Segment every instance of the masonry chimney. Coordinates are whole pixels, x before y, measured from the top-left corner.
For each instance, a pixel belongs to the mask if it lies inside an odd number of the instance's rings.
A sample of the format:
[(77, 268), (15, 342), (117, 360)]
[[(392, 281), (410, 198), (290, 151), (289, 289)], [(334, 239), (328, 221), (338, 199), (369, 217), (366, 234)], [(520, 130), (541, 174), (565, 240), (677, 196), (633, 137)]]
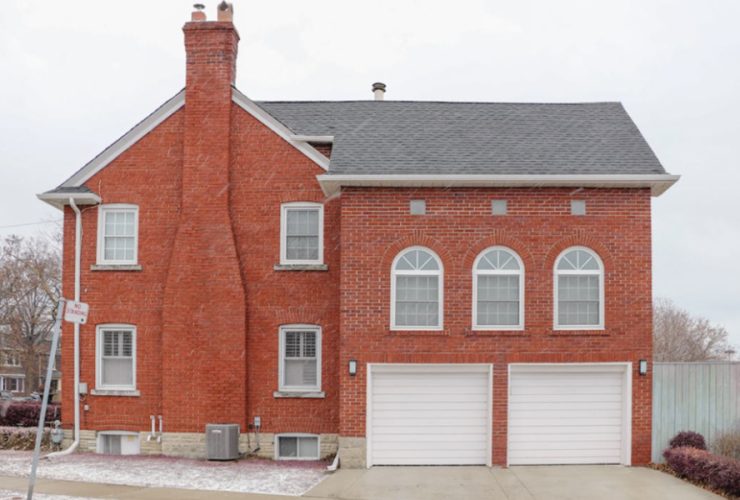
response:
[(374, 98), (376, 101), (380, 101), (384, 100), (384, 95), (386, 90), (386, 86), (385, 84), (380, 82), (377, 82), (372, 85), (372, 89), (374, 94)]
[[(186, 54), (185, 104), (182, 113), (183, 132), (180, 206), (171, 208), (178, 220), (165, 286), (162, 316), (162, 412), (171, 432), (202, 432), (204, 422), (246, 422), (246, 368), (243, 357), (246, 341), (246, 297), (230, 214), (230, 196), (232, 85), (235, 79), (238, 34), (232, 22), (232, 6), (224, 2), (218, 6), (217, 21), (207, 21), (201, 5), (196, 4), (191, 20), (183, 26)], [(226, 367), (221, 371), (208, 368), (219, 365)]]

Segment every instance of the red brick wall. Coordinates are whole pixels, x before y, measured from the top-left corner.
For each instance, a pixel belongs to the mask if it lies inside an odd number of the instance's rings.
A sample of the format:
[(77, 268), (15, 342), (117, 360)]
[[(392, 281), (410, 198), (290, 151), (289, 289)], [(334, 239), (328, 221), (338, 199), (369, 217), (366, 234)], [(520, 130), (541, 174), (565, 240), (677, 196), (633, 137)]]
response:
[[(366, 362), (494, 363), (494, 463), (506, 464), (507, 364), (514, 362), (632, 361), (633, 365), (633, 464), (648, 463), (650, 455), (651, 401), (651, 378), (637, 376), (637, 360), (651, 358), (651, 266), (650, 195), (648, 190), (582, 190), (572, 197), (587, 201), (588, 216), (570, 216), (571, 188), (515, 189), (371, 189), (349, 188), (342, 194), (341, 323), (342, 338), (339, 367), (344, 367), (352, 357), (363, 367), (354, 378), (340, 368), (340, 434), (344, 436), (365, 436)], [(444, 269), (444, 332), (390, 332), (390, 263), (401, 250), (412, 245), (428, 246), (442, 258)], [(521, 332), (471, 332), (472, 264), (479, 252), (492, 245), (505, 245), (517, 251), (525, 265), (525, 330)], [(553, 263), (560, 252), (571, 245), (589, 246), (599, 254), (605, 265), (605, 331), (553, 331)], [(491, 216), (491, 199), (508, 199), (508, 216)], [(409, 216), (409, 200), (426, 199), (427, 215)]]

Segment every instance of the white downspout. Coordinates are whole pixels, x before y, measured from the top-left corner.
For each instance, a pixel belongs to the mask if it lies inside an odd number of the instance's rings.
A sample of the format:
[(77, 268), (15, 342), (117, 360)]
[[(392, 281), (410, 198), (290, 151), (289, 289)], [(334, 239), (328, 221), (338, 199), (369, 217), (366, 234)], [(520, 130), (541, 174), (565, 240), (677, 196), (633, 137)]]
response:
[[(79, 390), (80, 368), (80, 356), (79, 343), (80, 325), (74, 322), (74, 436), (74, 440), (70, 447), (62, 451), (48, 454), (44, 458), (50, 458), (67, 455), (75, 451), (79, 445), (80, 439), (80, 397)], [(69, 203), (72, 209), (75, 213), (75, 261), (74, 284), (74, 298), (75, 302), (80, 302), (81, 246), (82, 234), (81, 213), (73, 198), (69, 197)]]

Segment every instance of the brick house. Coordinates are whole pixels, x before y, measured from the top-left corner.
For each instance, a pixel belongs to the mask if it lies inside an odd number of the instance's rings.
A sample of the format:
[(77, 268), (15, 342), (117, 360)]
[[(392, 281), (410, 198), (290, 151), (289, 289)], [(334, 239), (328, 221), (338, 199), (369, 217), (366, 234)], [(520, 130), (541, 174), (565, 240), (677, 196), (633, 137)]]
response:
[[(90, 304), (89, 322), (79, 328), (79, 402), (71, 375), (62, 380), (65, 418), (78, 411), (79, 447), (108, 452), (204, 456), (205, 424), (231, 422), (241, 425), (241, 450), (276, 458), (318, 459), (338, 451), (344, 467), (386, 464), (449, 464), (648, 463), (651, 439), (651, 197), (660, 195), (678, 179), (667, 174), (620, 103), (536, 104), (385, 101), (383, 84), (375, 84), (373, 101), (254, 102), (234, 87), (238, 39), (229, 4), (221, 3), (216, 22), (198, 10), (184, 27), (187, 69), (186, 87), (55, 189), (38, 196), (64, 211), (64, 290)], [(63, 373), (74, 374), (74, 331), (67, 323), (62, 345)], [(71, 441), (73, 422), (64, 423)]]

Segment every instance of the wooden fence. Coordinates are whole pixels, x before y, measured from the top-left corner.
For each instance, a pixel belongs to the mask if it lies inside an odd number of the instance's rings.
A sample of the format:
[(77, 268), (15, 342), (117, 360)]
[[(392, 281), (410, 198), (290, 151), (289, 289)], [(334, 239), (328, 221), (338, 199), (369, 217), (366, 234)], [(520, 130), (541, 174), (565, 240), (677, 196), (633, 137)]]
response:
[(653, 372), (653, 413), (652, 458), (653, 462), (663, 462), (662, 453), (671, 438), (681, 430), (692, 430), (702, 434), (710, 447), (715, 437), (729, 430), (740, 430), (740, 402), (738, 398), (740, 387), (740, 362), (654, 363)]

